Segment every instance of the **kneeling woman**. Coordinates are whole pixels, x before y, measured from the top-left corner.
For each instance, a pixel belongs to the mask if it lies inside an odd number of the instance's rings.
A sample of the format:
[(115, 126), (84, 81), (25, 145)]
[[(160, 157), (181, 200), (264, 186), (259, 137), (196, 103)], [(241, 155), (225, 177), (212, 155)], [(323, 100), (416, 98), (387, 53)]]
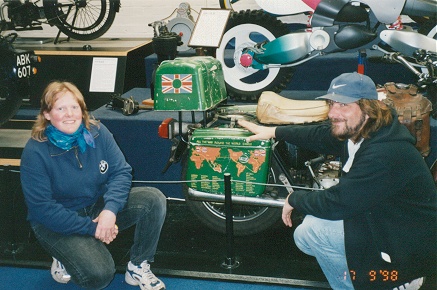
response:
[(91, 119), (87, 111), (83, 95), (73, 83), (56, 81), (49, 84), (43, 93), (40, 112), (33, 127), (31, 136), (24, 149), (21, 159), (21, 179), (23, 191), (28, 209), (28, 219), (38, 240), (46, 251), (53, 257), (52, 276), (58, 282), (65, 283), (71, 280), (83, 288), (98, 289), (106, 287), (112, 281), (115, 271), (115, 265), (112, 257), (105, 245), (114, 241), (120, 231), (135, 225), (135, 234), (125, 278), (128, 284), (137, 285), (142, 289), (165, 289), (164, 283), (152, 274), (149, 263), (153, 261), (166, 212), (166, 198), (158, 189), (149, 187), (132, 187), (131, 167), (126, 161), (112, 135), (104, 125), (95, 120)]

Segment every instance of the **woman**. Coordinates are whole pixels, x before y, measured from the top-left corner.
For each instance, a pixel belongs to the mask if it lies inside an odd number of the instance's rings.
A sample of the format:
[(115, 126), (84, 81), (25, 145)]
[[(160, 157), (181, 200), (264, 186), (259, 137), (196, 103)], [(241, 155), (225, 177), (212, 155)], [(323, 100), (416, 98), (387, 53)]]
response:
[(112, 135), (104, 125), (91, 118), (87, 111), (83, 96), (76, 86), (68, 82), (54, 81), (48, 85), (42, 95), (40, 112), (32, 129), (31, 137), (25, 147), (21, 159), (21, 179), (23, 191), (28, 209), (28, 219), (37, 238), (43, 247), (54, 259), (52, 266), (52, 276), (57, 282), (66, 283), (70, 279), (83, 288), (98, 289), (106, 287), (111, 281), (115, 272), (115, 265), (111, 255), (105, 245), (115, 240), (120, 230), (136, 225), (135, 234), (125, 277), (127, 284), (139, 285), (141, 289), (165, 289), (164, 283), (154, 276), (148, 263), (153, 261), (160, 233), (166, 214), (166, 198), (158, 189), (149, 187), (131, 187), (131, 170)]

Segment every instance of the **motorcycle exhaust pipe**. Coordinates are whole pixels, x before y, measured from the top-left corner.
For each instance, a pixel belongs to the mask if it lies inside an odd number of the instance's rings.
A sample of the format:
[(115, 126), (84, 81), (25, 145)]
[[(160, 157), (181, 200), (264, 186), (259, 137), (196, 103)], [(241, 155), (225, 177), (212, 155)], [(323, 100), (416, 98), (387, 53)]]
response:
[[(247, 205), (256, 206), (261, 206), (282, 208), (286, 199), (271, 199), (256, 197), (250, 197), (244, 196), (232, 195), (232, 202), (235, 204)], [(218, 202), (225, 203), (225, 194), (220, 194), (208, 193), (199, 191), (189, 188), (188, 191), (188, 196), (193, 199), (196, 200), (208, 202)]]

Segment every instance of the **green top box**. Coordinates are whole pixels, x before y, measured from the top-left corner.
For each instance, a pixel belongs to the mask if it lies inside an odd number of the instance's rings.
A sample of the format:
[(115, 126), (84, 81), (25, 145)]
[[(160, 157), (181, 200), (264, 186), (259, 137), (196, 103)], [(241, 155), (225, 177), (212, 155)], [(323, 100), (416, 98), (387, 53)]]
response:
[(205, 111), (213, 108), (223, 101), (227, 99), (227, 96), (221, 62), (211, 56), (194, 56), (196, 57), (177, 58), (173, 60), (169, 60), (163, 61), (157, 69), (155, 77), (154, 100), (154, 109), (158, 111)]

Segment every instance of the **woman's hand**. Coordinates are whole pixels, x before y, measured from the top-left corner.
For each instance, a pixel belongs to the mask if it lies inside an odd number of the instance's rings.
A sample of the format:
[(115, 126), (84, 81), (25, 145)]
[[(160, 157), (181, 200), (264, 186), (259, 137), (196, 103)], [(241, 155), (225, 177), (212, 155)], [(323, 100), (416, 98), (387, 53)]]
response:
[(245, 120), (238, 120), (238, 124), (244, 128), (250, 131), (255, 134), (247, 138), (246, 137), (246, 142), (250, 142), (256, 140), (268, 140), (275, 137), (275, 133), (276, 127), (271, 127), (261, 126)]
[(107, 244), (111, 243), (116, 237), (118, 233), (118, 228), (116, 224), (115, 225), (116, 219), (116, 215), (111, 211), (107, 210), (103, 210), (96, 219), (92, 220), (97, 223), (97, 226), (95, 234), (95, 238), (98, 239)]

